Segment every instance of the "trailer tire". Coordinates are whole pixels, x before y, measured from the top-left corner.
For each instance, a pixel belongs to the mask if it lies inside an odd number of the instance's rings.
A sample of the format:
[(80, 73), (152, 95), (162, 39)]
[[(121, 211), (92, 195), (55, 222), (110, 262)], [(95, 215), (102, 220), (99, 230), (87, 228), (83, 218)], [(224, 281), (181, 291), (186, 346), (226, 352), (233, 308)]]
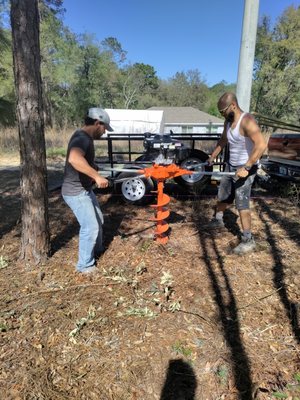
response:
[[(210, 166), (206, 166), (201, 168), (199, 174), (183, 175), (174, 179), (178, 184), (187, 189), (191, 192), (196, 193), (200, 193), (204, 188), (210, 181), (211, 177), (201, 174), (201, 171), (212, 171), (214, 167)], [(189, 156), (184, 160), (180, 163), (180, 167), (183, 168), (191, 167), (194, 164), (203, 163), (207, 161), (209, 157), (208, 155), (200, 150), (192, 150)]]
[(153, 199), (153, 195), (151, 192), (154, 188), (154, 181), (150, 178), (141, 178), (135, 173), (126, 172), (122, 173), (117, 176), (117, 179), (122, 179), (127, 178), (129, 179), (122, 182), (116, 183), (115, 188), (116, 192), (121, 195), (123, 201), (129, 204), (140, 205), (144, 205), (150, 203)]

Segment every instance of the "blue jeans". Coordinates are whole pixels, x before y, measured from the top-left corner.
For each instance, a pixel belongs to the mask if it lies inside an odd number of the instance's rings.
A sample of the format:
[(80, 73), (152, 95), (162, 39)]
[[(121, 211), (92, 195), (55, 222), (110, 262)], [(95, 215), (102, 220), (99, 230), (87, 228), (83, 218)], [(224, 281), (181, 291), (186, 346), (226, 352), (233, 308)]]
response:
[(103, 250), (102, 243), (102, 234), (103, 216), (97, 199), (93, 191), (90, 191), (84, 191), (78, 195), (74, 196), (67, 196), (63, 195), (63, 198), (66, 203), (71, 209), (76, 217), (80, 225), (79, 240), (79, 248), (77, 268), (78, 271), (82, 271), (86, 268), (95, 265), (95, 254), (99, 253)]

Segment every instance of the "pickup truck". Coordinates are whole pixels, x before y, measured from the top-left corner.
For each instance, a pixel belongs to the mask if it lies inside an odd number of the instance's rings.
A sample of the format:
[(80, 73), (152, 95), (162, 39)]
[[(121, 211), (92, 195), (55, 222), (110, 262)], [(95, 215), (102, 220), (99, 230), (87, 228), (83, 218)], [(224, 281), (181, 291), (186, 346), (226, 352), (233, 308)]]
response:
[(300, 183), (300, 133), (272, 133), (268, 141), (267, 157), (261, 161), (262, 168), (268, 176), (279, 181), (286, 181)]

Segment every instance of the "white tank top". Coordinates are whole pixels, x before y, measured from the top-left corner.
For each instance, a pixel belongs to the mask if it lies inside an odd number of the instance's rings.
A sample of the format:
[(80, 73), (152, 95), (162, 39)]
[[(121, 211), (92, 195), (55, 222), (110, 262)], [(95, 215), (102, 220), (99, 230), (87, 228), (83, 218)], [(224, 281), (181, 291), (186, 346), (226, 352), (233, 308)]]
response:
[(230, 165), (235, 166), (240, 166), (246, 164), (253, 149), (254, 144), (250, 138), (240, 135), (240, 125), (242, 120), (246, 113), (242, 113), (234, 129), (232, 129), (228, 123), (227, 128), (227, 138), (229, 145), (229, 161)]

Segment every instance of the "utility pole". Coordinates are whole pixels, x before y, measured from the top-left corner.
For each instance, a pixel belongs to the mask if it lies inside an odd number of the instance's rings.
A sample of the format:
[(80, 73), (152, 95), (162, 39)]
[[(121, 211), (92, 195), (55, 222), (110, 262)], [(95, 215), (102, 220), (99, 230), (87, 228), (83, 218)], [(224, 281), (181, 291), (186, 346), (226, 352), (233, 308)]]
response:
[(243, 25), (240, 52), (236, 94), (240, 106), (245, 112), (249, 112), (250, 108), (250, 103), (252, 83), (253, 70), (255, 50), (256, 38), (259, 10), (259, 0), (245, 0), (244, 7)]

